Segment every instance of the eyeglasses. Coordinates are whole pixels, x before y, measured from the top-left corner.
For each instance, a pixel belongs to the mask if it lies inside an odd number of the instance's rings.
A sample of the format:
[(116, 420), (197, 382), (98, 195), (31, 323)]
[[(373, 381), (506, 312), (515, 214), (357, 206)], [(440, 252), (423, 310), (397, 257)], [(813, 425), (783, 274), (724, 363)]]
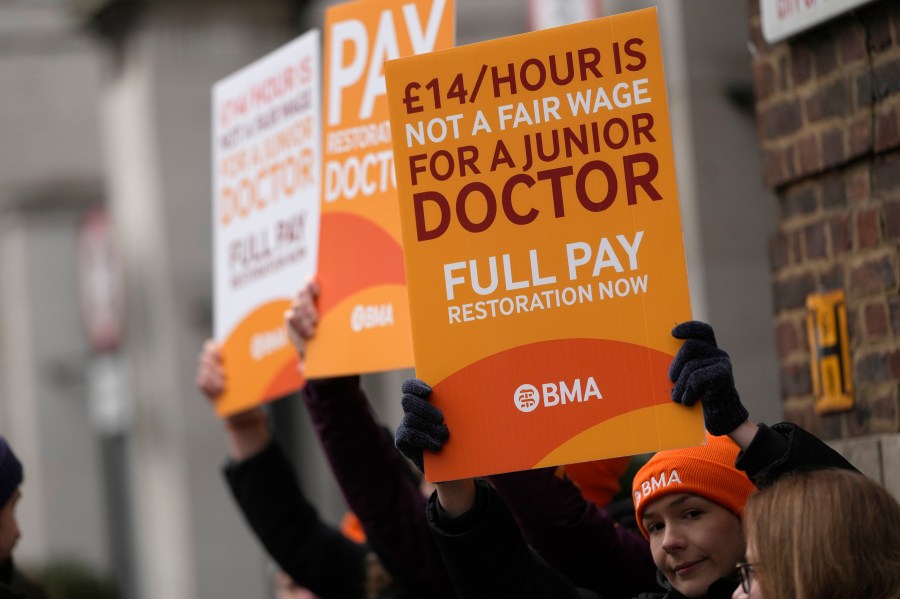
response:
[(744, 593), (749, 594), (751, 591), (755, 568), (757, 564), (746, 562), (741, 562), (736, 564), (739, 574), (741, 587)]

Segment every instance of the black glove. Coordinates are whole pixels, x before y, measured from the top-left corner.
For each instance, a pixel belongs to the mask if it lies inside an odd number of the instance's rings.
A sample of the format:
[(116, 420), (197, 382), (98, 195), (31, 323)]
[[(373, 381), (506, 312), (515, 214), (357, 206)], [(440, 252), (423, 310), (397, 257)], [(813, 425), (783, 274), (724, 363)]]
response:
[(395, 435), (395, 444), (399, 451), (411, 460), (420, 471), (424, 472), (423, 450), (440, 451), (449, 437), (449, 430), (443, 422), (443, 413), (426, 399), (432, 392), (431, 387), (421, 380), (413, 378), (404, 382), (402, 386), (403, 397), (402, 404), (404, 415)]
[(669, 378), (674, 384), (672, 400), (689, 407), (701, 398), (706, 429), (713, 435), (719, 436), (728, 434), (749, 418), (749, 413), (743, 405), (735, 388), (730, 358), (726, 352), (718, 348), (713, 330), (710, 325), (697, 321), (688, 321), (677, 326), (671, 331), (674, 338), (686, 340), (670, 365)]

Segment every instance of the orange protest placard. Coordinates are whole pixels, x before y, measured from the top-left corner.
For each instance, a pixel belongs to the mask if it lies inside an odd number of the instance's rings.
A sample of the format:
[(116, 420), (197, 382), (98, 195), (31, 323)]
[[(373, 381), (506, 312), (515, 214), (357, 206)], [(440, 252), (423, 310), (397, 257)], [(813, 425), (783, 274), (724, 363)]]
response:
[(702, 412), (673, 404), (666, 370), (679, 345), (669, 334), (675, 324), (690, 319), (689, 296), (662, 59), (655, 8), (602, 19), (390, 62), (386, 66), (417, 374), (434, 387), (433, 402), (444, 411), (451, 436), (441, 453), (426, 455), (427, 479), (437, 481), (582, 461), (703, 443)]
[(319, 263), (321, 293), (319, 300), (320, 320), (315, 340), (308, 346), (305, 372), (310, 378), (411, 367), (413, 362), (406, 279), (403, 265), (395, 174), (383, 70), (384, 60), (451, 47), (454, 39), (454, 0), (368, 0), (335, 6), (326, 12), (325, 37), (323, 151), (323, 187)]

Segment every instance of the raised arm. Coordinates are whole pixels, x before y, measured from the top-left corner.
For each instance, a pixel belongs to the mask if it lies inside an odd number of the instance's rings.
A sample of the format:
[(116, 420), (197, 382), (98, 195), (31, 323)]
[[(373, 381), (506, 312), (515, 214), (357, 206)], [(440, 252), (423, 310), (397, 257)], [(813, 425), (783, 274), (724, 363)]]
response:
[[(449, 431), (443, 420), (443, 413), (431, 404), (428, 398), (432, 392), (431, 386), (419, 379), (408, 379), (402, 386), (402, 404), (404, 416), (396, 433), (396, 447), (424, 474), (424, 451), (440, 451), (449, 437)], [(475, 489), (474, 478), (455, 480), (435, 484), (437, 499), (440, 505), (451, 516), (459, 516), (472, 508), (475, 501)]]
[(704, 322), (690, 321), (678, 325), (672, 331), (673, 337), (685, 341), (670, 365), (669, 376), (673, 383), (672, 398), (677, 403), (690, 406), (701, 400), (706, 428), (713, 436), (728, 435), (742, 450), (746, 450), (759, 428), (749, 420), (749, 413), (743, 404), (735, 387), (730, 356), (718, 347), (712, 327)]
[[(459, 598), (515, 597), (519, 599), (532, 599), (593, 597), (593, 593), (576, 590), (572, 582), (541, 560), (528, 546), (501, 498), (484, 482), (472, 478), (438, 483), (428, 505), (428, 519)], [(439, 452), (449, 437), (449, 431), (443, 420), (443, 413), (428, 401), (432, 389), (420, 379), (410, 379), (403, 384), (403, 419), (396, 433), (396, 445), (419, 469), (423, 468), (423, 456), (426, 451)]]
[[(366, 563), (367, 548), (349, 541), (338, 530), (322, 521), (317, 512), (302, 493), (295, 471), (271, 435), (264, 412), (257, 408), (228, 417), (224, 421), (230, 449), (230, 458), (224, 469), (224, 474), (234, 498), (247, 522), (268, 553), (291, 578), (321, 596), (350, 599), (363, 599), (369, 575)], [(196, 379), (197, 386), (212, 405), (217, 401), (226, 388), (226, 371), (218, 344), (210, 340), (205, 343), (200, 355)]]
[[(226, 417), (223, 422), (228, 439), (231, 458), (238, 461), (246, 459), (262, 451), (271, 441), (271, 435), (266, 418), (261, 409), (256, 408)], [(196, 380), (197, 387), (211, 404), (215, 404), (226, 388), (227, 380), (220, 347), (213, 339), (206, 341), (199, 356)]]
[[(326, 379), (310, 380), (302, 392), (303, 399), (336, 479), (350, 508), (360, 520), (370, 543), (376, 550), (387, 568), (411, 591), (421, 596), (438, 597), (449, 596), (450, 582), (425, 518), (425, 497), (420, 490), (417, 478), (407, 462), (394, 446), (390, 433), (377, 422), (356, 375)], [(289, 334), (303, 362), (306, 345), (315, 334), (318, 321), (316, 302), (319, 287), (311, 280), (298, 293), (290, 309), (285, 315)]]
[(798, 469), (834, 467), (838, 468), (855, 469), (849, 462), (819, 439), (794, 424), (782, 423), (769, 427), (753, 423), (736, 390), (729, 355), (718, 347), (712, 327), (706, 323), (691, 321), (676, 326), (671, 333), (675, 337), (685, 341), (671, 365), (669, 375), (674, 385), (672, 393), (673, 401), (686, 405), (692, 405), (701, 399), (706, 428), (712, 435), (727, 435), (742, 450), (736, 463), (739, 469), (744, 470), (757, 486), (765, 486), (785, 474)]

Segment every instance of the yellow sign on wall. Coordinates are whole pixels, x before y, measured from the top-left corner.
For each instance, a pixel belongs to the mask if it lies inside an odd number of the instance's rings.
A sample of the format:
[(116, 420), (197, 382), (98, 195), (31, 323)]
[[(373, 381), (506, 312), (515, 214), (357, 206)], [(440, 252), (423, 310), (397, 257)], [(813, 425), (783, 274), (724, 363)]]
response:
[(663, 66), (655, 8), (641, 11), (385, 63), (417, 374), (434, 388), (433, 401), (443, 411), (452, 435), (440, 454), (426, 456), (426, 475), (436, 481), (569, 463), (703, 443), (701, 411), (672, 404), (667, 369), (680, 344), (669, 334), (673, 326), (691, 316)]
[(811, 356), (811, 373), (815, 401), (814, 406), (817, 413), (824, 413), (848, 410), (853, 407), (852, 365), (849, 348), (849, 340), (845, 297), (842, 289), (828, 292), (808, 295), (807, 300), (807, 331)]

